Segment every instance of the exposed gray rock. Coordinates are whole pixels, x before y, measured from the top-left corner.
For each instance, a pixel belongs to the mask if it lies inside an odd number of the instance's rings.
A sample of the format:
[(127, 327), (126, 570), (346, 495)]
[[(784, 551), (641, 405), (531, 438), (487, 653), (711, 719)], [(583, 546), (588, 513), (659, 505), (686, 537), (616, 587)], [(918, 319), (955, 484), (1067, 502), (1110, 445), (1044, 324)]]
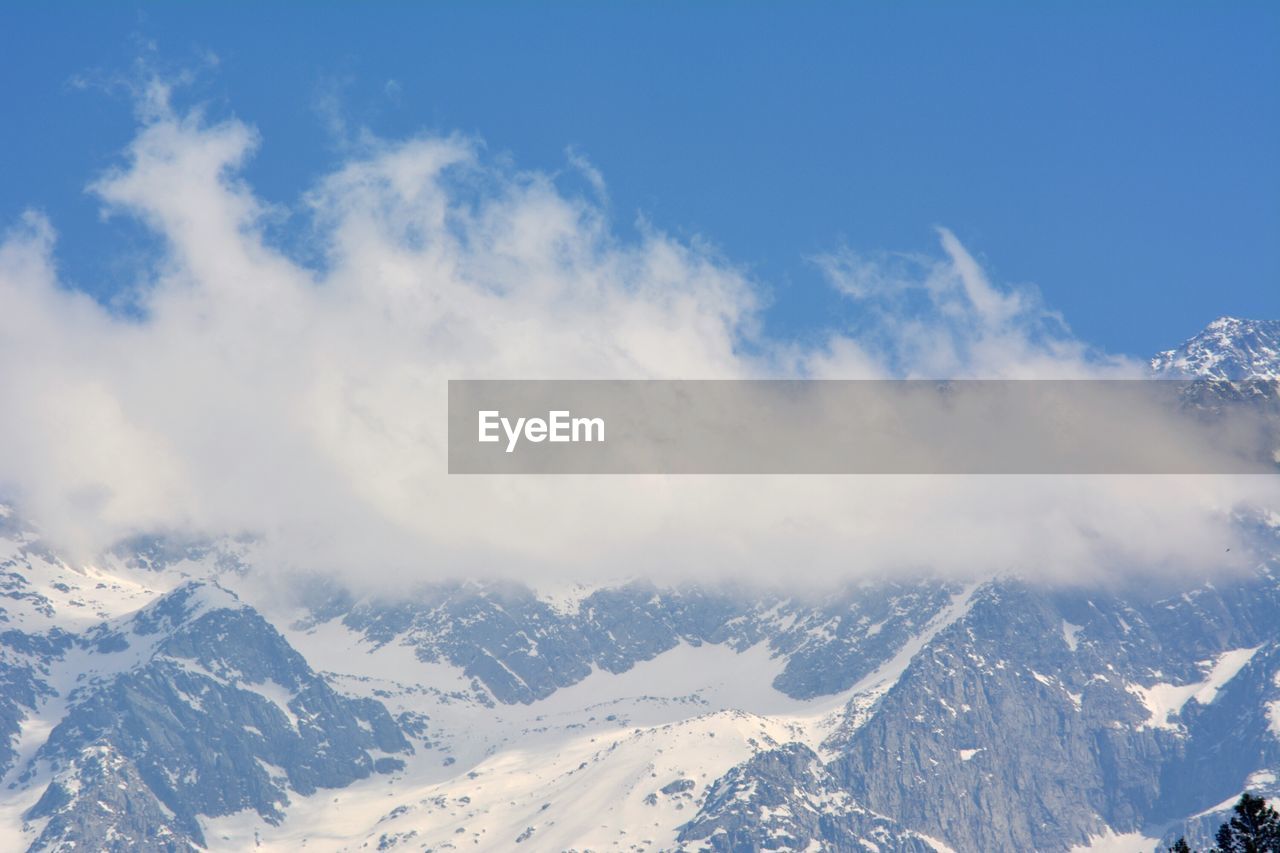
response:
[(773, 686), (796, 698), (810, 698), (847, 689), (899, 650), (950, 601), (958, 586), (934, 582), (850, 586), (839, 594), (815, 601), (723, 588), (708, 590), (693, 585), (671, 590), (640, 582), (592, 592), (573, 613), (560, 613), (528, 589), (514, 584), (440, 584), (422, 589), (412, 600), (354, 602), (353, 596), (332, 590), (314, 604), (313, 623), (338, 618), (376, 644), (398, 642), (410, 644), (423, 661), (444, 661), (461, 668), (502, 703), (533, 702), (583, 679), (595, 668), (621, 673), (680, 644), (717, 643), (741, 650), (765, 640), (787, 663)]
[[(351, 699), (335, 693), (258, 613), (217, 587), (189, 583), (140, 612), (125, 630), (94, 633), (85, 644), (155, 642), (147, 662), (109, 680), (78, 690), (67, 714), (35, 756), (59, 774), (29, 818), (58, 814), (57, 838), (104, 838), (103, 832), (135, 837), (134, 814), (149, 813), (153, 798), (165, 814), (165, 844), (174, 838), (204, 843), (198, 816), (226, 815), (251, 807), (270, 823), (281, 820), (290, 790), (306, 795), (319, 789), (341, 787), (375, 772), (392, 772), (404, 765), (396, 759), (371, 753), (409, 753), (413, 749), (381, 703), (368, 699)], [(136, 785), (125, 810), (105, 812), (81, 801), (84, 791), (97, 789), (79, 777), (86, 771), (103, 780), (108, 770)]]
[(173, 816), (153, 794), (132, 763), (105, 745), (86, 748), (57, 780), (53, 782), (26, 817), (33, 820), (49, 817), (48, 823), (31, 847), (32, 851), (98, 850), (113, 853), (176, 853), (199, 850)]
[(682, 850), (749, 851), (776, 850), (822, 850), (837, 853), (932, 853), (937, 849), (919, 836), (858, 805), (825, 769), (815, 753), (801, 744), (788, 744), (776, 749), (760, 752), (713, 783), (697, 816), (680, 830), (678, 841)]
[[(1200, 705), (1191, 699), (1177, 717), (1153, 720), (1140, 692), (1159, 683), (1196, 683), (1206, 676), (1201, 662), (1229, 650), (1258, 645), (1280, 625), (1276, 578), (1263, 572), (1254, 581), (1223, 593), (1212, 588), (1149, 603), (1097, 593), (1088, 598), (1039, 590), (1017, 582), (993, 583), (979, 593), (968, 615), (939, 634), (914, 660), (865, 725), (855, 732), (833, 769), (851, 793), (869, 807), (964, 850), (1062, 850), (1110, 827), (1120, 832), (1146, 829), (1176, 808), (1199, 811), (1221, 799), (1201, 787), (1191, 796), (1175, 794), (1166, 768), (1183, 766), (1193, 743), (1213, 726), (1197, 721)], [(1257, 747), (1263, 736), (1255, 721), (1253, 741), (1226, 753), (1205, 740), (1220, 785), (1238, 791), (1245, 777), (1270, 759)], [(1263, 709), (1253, 697), (1242, 702), (1258, 717)], [(1230, 723), (1216, 725), (1218, 732), (1249, 731)]]

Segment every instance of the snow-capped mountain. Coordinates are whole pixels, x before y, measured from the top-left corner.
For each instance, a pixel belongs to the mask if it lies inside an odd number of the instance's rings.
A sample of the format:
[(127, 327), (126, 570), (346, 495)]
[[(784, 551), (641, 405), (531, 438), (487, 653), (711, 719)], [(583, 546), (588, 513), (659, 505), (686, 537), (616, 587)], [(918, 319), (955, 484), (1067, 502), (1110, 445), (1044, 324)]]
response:
[(1153, 373), (1161, 378), (1208, 378), (1234, 380), (1251, 379), (1280, 379), (1280, 320), (1251, 320), (1223, 317), (1212, 322), (1201, 332), (1174, 349), (1158, 353), (1150, 362)]
[[(4, 508), (0, 521), (0, 850), (692, 850), (987, 851), (1147, 849), (1181, 833), (1201, 844), (1242, 789), (1280, 796), (1280, 560), (1230, 580), (1166, 589), (1053, 589), (1011, 578), (862, 582), (808, 598), (777, 590), (622, 583), (555, 591), (476, 581), (426, 585), (408, 597), (376, 598), (330, 583), (307, 583), (298, 599), (284, 602), (257, 583), (253, 542), (134, 539), (89, 566), (68, 564), (15, 511)], [(1278, 324), (1223, 320), (1152, 364), (1162, 374), (1280, 376), (1280, 356), (1263, 357)], [(1280, 555), (1280, 515), (1245, 522)]]

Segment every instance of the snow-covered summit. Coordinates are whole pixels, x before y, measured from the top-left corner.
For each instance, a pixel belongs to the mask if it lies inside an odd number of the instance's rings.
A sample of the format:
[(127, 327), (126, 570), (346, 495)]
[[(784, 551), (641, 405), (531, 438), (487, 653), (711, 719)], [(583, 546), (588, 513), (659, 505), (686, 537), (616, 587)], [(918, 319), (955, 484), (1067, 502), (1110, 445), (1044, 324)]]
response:
[(1280, 379), (1280, 320), (1256, 320), (1222, 317), (1211, 323), (1202, 331), (1174, 349), (1158, 353), (1150, 362), (1153, 373), (1160, 378), (1211, 378), (1233, 380), (1256, 379)]

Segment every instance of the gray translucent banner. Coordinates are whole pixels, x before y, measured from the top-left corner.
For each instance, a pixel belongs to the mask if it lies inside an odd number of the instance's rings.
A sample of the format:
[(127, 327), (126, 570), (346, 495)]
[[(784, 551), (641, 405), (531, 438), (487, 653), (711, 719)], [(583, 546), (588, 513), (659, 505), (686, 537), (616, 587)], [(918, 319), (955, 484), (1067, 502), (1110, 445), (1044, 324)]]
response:
[(449, 382), (448, 472), (456, 474), (1207, 474), (1276, 473), (1280, 470), (1280, 389), (1275, 381), (1223, 382), (1160, 380), (1111, 380), (819, 381), (797, 380), (619, 381), (453, 380)]

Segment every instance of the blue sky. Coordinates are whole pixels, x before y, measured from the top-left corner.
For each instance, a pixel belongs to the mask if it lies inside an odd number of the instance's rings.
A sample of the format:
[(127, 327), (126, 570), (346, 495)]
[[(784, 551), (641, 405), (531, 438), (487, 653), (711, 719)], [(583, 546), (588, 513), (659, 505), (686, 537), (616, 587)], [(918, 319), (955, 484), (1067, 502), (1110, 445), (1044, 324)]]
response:
[(180, 99), (257, 126), (263, 141), (245, 176), (266, 198), (288, 204), (344, 156), (334, 119), (390, 137), (453, 129), (482, 137), (489, 152), (531, 169), (563, 169), (570, 145), (604, 173), (613, 217), (625, 230), (639, 215), (680, 236), (702, 235), (772, 289), (767, 325), (773, 335), (802, 338), (856, 320), (856, 308), (833, 292), (809, 258), (844, 244), (858, 250), (933, 250), (936, 225), (951, 229), (999, 281), (1034, 282), (1082, 338), (1116, 352), (1143, 355), (1180, 341), (1220, 314), (1280, 318), (1280, 4), (986, 4), (616, 4), (432, 5), (246, 4), (228, 8), (184, 5), (73, 4), (56, 9), (26, 3), (0, 13), (0, 220), (7, 228), (29, 206), (45, 211), (59, 232), (59, 260), (71, 281), (108, 296), (148, 237), (120, 217), (104, 222), (85, 185), (114, 162), (137, 128), (126, 97), (73, 83), (128, 75), (140, 59), (156, 70), (196, 72)]

